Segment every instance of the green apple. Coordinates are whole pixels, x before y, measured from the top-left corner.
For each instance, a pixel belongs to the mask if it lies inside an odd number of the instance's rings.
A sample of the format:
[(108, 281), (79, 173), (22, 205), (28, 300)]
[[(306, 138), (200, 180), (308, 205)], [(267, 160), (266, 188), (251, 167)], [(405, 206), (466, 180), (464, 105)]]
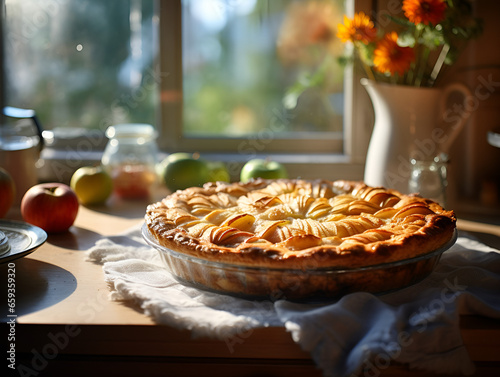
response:
[(168, 156), (164, 158), (161, 162), (157, 164), (157, 168), (156, 170), (159, 177), (163, 176), (165, 169), (169, 162), (172, 162), (179, 159), (192, 158), (193, 154), (188, 153), (184, 152), (178, 152), (170, 154)]
[(96, 166), (87, 166), (77, 169), (73, 175), (70, 182), (70, 186), (76, 194), (80, 203), (84, 205), (96, 205), (105, 203), (111, 194), (113, 189), (113, 184), (112, 179), (107, 171), (100, 165)]
[(240, 173), (240, 178), (241, 182), (247, 182), (253, 178), (274, 179), (287, 178), (288, 176), (287, 172), (285, 168), (281, 163), (274, 161), (266, 159), (252, 159), (247, 162), (243, 167)]
[(211, 161), (207, 163), (210, 170), (210, 181), (215, 182), (219, 181), (226, 182), (230, 182), (230, 177), (229, 172), (226, 166), (223, 162), (217, 162)]
[(185, 156), (174, 156), (170, 161), (166, 161), (163, 167), (163, 172), (161, 175), (166, 186), (171, 191), (182, 190), (188, 188), (188, 187), (201, 186), (205, 183), (211, 181), (211, 172), (207, 162), (192, 155)]

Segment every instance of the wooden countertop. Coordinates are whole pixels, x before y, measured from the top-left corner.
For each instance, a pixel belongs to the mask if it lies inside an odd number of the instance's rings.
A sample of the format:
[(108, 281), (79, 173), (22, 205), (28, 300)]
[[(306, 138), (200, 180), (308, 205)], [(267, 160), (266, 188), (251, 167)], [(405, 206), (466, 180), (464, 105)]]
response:
[[(234, 338), (223, 341), (204, 338), (192, 339), (190, 332), (158, 325), (132, 305), (108, 300), (109, 289), (104, 281), (102, 267), (87, 261), (85, 251), (103, 236), (115, 235), (141, 223), (147, 202), (114, 202), (110, 206), (91, 209), (81, 206), (75, 225), (67, 233), (49, 235), (47, 242), (29, 256), (15, 261), (16, 299), (17, 322), (15, 328), (16, 363), (41, 376), (76, 375), (136, 376), (143, 374), (150, 376), (186, 376), (213, 375), (206, 371), (217, 370), (217, 376), (271, 376), (320, 375), (308, 353), (301, 350), (283, 327), (251, 330)], [(497, 375), (500, 370), (500, 321), (474, 316), (462, 316), (461, 321), (462, 336), (469, 352), (476, 365), (478, 376)], [(477, 234), (483, 242), (500, 249), (500, 225), (465, 219), (458, 222), (459, 228)], [(403, 375), (414, 376), (419, 374), (399, 365), (394, 365), (380, 371), (382, 376)], [(0, 266), (2, 279), (7, 277), (7, 263)], [(19, 220), (19, 213), (14, 208), (7, 217)]]

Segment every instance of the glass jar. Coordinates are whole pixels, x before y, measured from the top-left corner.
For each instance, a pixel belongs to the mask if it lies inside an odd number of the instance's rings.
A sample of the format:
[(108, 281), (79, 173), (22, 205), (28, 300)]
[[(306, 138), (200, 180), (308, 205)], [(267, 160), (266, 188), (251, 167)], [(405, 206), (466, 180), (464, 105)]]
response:
[(140, 199), (149, 197), (157, 182), (156, 165), (158, 161), (158, 150), (156, 142), (157, 134), (156, 130), (150, 124), (121, 124), (108, 127), (106, 134), (109, 140), (102, 156), (102, 164), (111, 176), (113, 180), (114, 193), (119, 197), (126, 199)]
[(420, 160), (412, 159), (411, 162), (412, 169), (408, 188), (411, 193), (416, 193), (425, 198), (430, 199), (438, 203), (444, 208), (446, 204), (447, 172), (447, 160), (446, 156), (439, 156), (429, 160)]

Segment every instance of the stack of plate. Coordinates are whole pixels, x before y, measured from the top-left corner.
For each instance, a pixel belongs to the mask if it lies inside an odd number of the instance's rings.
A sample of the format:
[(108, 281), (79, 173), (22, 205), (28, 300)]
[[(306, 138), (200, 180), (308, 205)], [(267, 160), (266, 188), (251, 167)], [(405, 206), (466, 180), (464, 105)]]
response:
[(33, 252), (47, 240), (47, 233), (40, 228), (24, 222), (12, 220), (0, 219), (0, 263), (5, 263), (25, 256)]
[(4, 233), (0, 231), (0, 255), (1, 255), (8, 252), (10, 250), (10, 246), (8, 238)]

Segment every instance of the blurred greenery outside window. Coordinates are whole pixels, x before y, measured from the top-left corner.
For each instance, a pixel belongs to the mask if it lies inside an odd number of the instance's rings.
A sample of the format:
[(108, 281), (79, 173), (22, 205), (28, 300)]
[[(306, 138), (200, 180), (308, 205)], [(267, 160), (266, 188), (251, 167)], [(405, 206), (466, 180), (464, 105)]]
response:
[[(255, 134), (269, 127), (271, 116), (278, 110), (284, 114), (280, 133), (296, 133), (298, 138), (302, 133), (319, 132), (341, 132), (343, 107), (343, 68), (337, 64), (335, 57), (343, 52), (343, 46), (333, 34), (344, 13), (343, 1), (235, 0), (184, 0), (182, 4), (184, 91), (184, 131), (187, 137), (215, 135), (242, 136)], [(325, 56), (330, 56), (322, 81), (304, 92), (297, 102), (287, 106), (285, 102), (287, 90), (301, 81), (309, 80), (312, 72), (325, 62)]]
[(35, 109), (45, 129), (68, 134), (83, 132), (93, 135), (96, 148), (101, 148), (105, 142), (102, 132), (112, 124), (136, 122), (153, 124), (160, 132), (159, 144), (164, 151), (230, 152), (241, 155), (251, 153), (345, 153), (346, 128), (344, 68), (336, 61), (343, 47), (335, 36), (336, 27), (347, 10), (343, 0), (6, 0), (6, 13), (4, 39), (6, 81), (5, 100), (7, 105)]
[[(182, 87), (175, 83), (175, 77), (169, 78), (173, 83), (163, 86), (168, 111), (180, 115), (163, 114), (163, 124), (167, 124), (164, 142), (168, 149), (231, 152), (241, 155), (275, 153), (342, 153), (344, 124), (344, 68), (336, 60), (343, 52), (343, 46), (335, 36), (337, 25), (341, 21), (345, 11), (344, 0), (182, 0), (178, 7), (172, 5), (163, 7), (159, 18), (167, 23), (175, 23), (175, 12), (182, 20), (177, 29), (182, 35), (182, 45), (176, 51), (182, 51), (182, 61), (162, 66), (162, 72), (171, 72), (175, 75), (177, 66), (182, 66)], [(161, 31), (161, 46), (170, 46), (176, 42), (171, 41), (167, 32)], [(162, 50), (162, 60), (169, 60), (168, 51)], [(176, 89), (183, 100), (176, 103)]]
[(6, 78), (5, 103), (11, 106), (34, 109), (44, 128), (57, 132), (64, 138), (86, 131), (96, 136), (92, 139), (98, 148), (106, 141), (98, 138), (111, 124), (136, 122), (157, 124), (159, 79), (154, 68), (158, 49), (157, 30), (155, 16), (156, 9), (154, 0), (43, 0), (5, 0), (4, 50)]

